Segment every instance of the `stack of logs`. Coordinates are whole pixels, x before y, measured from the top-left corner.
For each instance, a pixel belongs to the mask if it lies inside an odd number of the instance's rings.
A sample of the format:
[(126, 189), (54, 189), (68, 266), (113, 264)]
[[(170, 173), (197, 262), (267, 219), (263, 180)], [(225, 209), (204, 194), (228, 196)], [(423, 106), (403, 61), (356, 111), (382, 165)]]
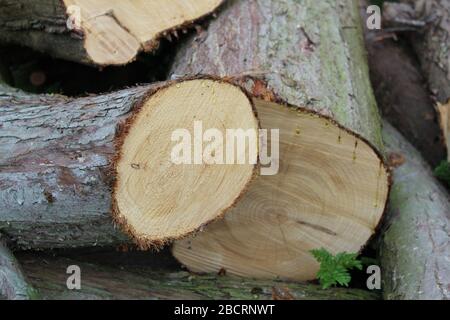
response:
[[(391, 77), (381, 55), (388, 53), (378, 48), (386, 33), (363, 30), (360, 1), (228, 0), (176, 0), (164, 2), (63, 0), (46, 1), (0, 0), (0, 43), (25, 45), (49, 55), (100, 68), (132, 62), (139, 52), (154, 52), (164, 37), (173, 41), (202, 18), (205, 26), (179, 44), (166, 81), (129, 88), (105, 94), (73, 98), (60, 95), (35, 95), (15, 89), (0, 77), (0, 231), (3, 241), (0, 247), (0, 293), (10, 298), (73, 297), (63, 288), (64, 275), (55, 271), (60, 265), (81, 264), (75, 260), (49, 259), (54, 267), (42, 267), (40, 255), (32, 257), (19, 251), (121, 246), (146, 250), (171, 246), (171, 254), (191, 272), (197, 273), (196, 280), (179, 270), (149, 270), (141, 275), (131, 269), (118, 273), (108, 266), (88, 265), (87, 283), (101, 273), (102, 291), (87, 285), (76, 298), (142, 298), (139, 289), (157, 298), (245, 298), (260, 297), (372, 299), (374, 294), (356, 289), (323, 291), (302, 282), (315, 279), (319, 266), (309, 251), (323, 247), (332, 253), (361, 251), (370, 242), (380, 255), (384, 298), (450, 298), (450, 204), (446, 190), (436, 181), (423, 157), (396, 129), (380, 117), (370, 80), (364, 40), (365, 33), (375, 91), (384, 115), (435, 165), (447, 154), (440, 127), (428, 122), (439, 117), (444, 124), (446, 99), (450, 98), (448, 74), (450, 60), (433, 52), (450, 33), (449, 1), (430, 1), (430, 8), (411, 7), (407, 0), (388, 9), (418, 15), (410, 18), (417, 22), (430, 10), (443, 14), (409, 36), (421, 60), (424, 77), (397, 53), (403, 78), (393, 70)], [(209, 140), (195, 135), (200, 122), (203, 131), (213, 128), (224, 137), (228, 128), (259, 133), (266, 128), (270, 140), (248, 145), (246, 158), (272, 150), (271, 161), (278, 171), (270, 175), (262, 175), (263, 161), (237, 163), (238, 153), (229, 158)], [(180, 150), (193, 162), (173, 162), (174, 133), (182, 129), (194, 146)], [(424, 86), (427, 80), (435, 92), (443, 111), (438, 114)], [(200, 143), (200, 159), (209, 150), (209, 162), (198, 161), (196, 149)], [(131, 292), (116, 290), (122, 280), (127, 281)], [(17, 251), (23, 272), (10, 250)], [(237, 280), (224, 274), (257, 280)], [(220, 290), (207, 289), (221, 281)], [(279, 131), (279, 141), (269, 133)], [(400, 86), (413, 80), (411, 87)], [(223, 158), (234, 162), (224, 165)], [(205, 288), (200, 294), (195, 286)]]

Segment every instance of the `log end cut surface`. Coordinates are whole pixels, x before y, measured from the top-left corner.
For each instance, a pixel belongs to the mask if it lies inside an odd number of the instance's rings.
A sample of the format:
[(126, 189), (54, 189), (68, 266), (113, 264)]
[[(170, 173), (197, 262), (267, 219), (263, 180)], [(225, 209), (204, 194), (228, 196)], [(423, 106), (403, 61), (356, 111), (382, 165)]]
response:
[[(199, 163), (195, 151), (204, 136), (198, 136), (198, 126), (201, 125), (204, 132), (212, 128), (225, 137), (226, 129), (258, 130), (259, 125), (251, 101), (240, 88), (225, 82), (203, 79), (198, 79), (174, 83), (159, 90), (148, 98), (139, 110), (126, 126), (120, 139), (120, 154), (116, 163), (117, 174), (114, 193), (115, 209), (116, 218), (142, 247), (164, 244), (167, 240), (178, 239), (197, 230), (207, 223), (221, 216), (238, 198), (254, 175), (257, 165), (249, 161), (243, 164), (210, 164), (202, 158)], [(183, 141), (188, 143), (188, 148), (182, 151), (175, 148)], [(173, 154), (187, 157), (187, 161), (179, 163), (180, 158), (173, 158)], [(257, 142), (252, 152), (257, 154)]]
[(314, 279), (319, 266), (309, 251), (318, 248), (323, 247), (335, 254), (339, 252), (359, 252), (374, 233), (384, 211), (389, 189), (389, 174), (382, 159), (367, 142), (328, 119), (300, 109), (289, 108), (275, 103), (258, 100), (255, 104), (263, 128), (280, 128), (280, 166), (278, 175), (258, 177), (252, 184), (250, 190), (225, 218), (208, 226), (204, 232), (195, 237), (176, 242), (173, 249), (176, 258), (194, 272), (217, 272), (222, 269), (233, 275), (267, 278), (281, 277), (285, 279), (302, 280)]
[(159, 1), (133, 0), (101, 0), (97, 1), (83, 0), (64, 0), (69, 15), (75, 22), (79, 14), (81, 31), (85, 38), (85, 48), (88, 56), (92, 63), (99, 65), (118, 65), (125, 64), (133, 60), (139, 51), (150, 51), (157, 47), (159, 38), (181, 26), (185, 26), (215, 10), (222, 2), (222, 0), (197, 0), (193, 1), (181, 0)]

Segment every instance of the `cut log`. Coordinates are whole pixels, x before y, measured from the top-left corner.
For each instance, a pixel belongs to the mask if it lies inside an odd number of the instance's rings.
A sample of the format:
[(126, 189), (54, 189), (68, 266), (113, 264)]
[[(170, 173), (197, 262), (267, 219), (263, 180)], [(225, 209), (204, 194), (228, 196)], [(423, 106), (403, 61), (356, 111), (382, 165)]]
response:
[[(37, 288), (42, 299), (74, 299), (78, 300), (107, 299), (162, 299), (188, 300), (223, 299), (264, 300), (278, 297), (277, 291), (289, 294), (291, 299), (308, 300), (369, 300), (380, 299), (377, 294), (359, 289), (335, 288), (324, 290), (317, 285), (287, 282), (233, 278), (214, 275), (193, 275), (186, 272), (154, 270), (147, 267), (125, 266), (106, 266), (99, 263), (88, 263), (78, 260), (48, 256), (25, 254), (19, 257), (26, 273), (33, 285)], [(66, 286), (67, 276), (65, 271), (69, 265), (77, 265), (82, 269), (81, 290), (68, 290)]]
[(36, 297), (36, 293), (33, 287), (26, 281), (19, 264), (12, 253), (9, 250), (0, 235), (0, 299), (5, 298), (9, 300), (27, 300)]
[[(217, 272), (223, 268), (230, 274), (253, 277), (283, 278), (299, 280), (314, 279), (318, 270), (318, 264), (309, 251), (323, 246), (333, 253), (344, 251), (358, 252), (375, 231), (385, 207), (389, 185), (388, 172), (378, 151), (382, 149), (379, 117), (369, 80), (357, 1), (252, 1), (228, 1), (218, 18), (203, 32), (186, 43), (178, 55), (171, 73), (175, 76), (202, 72), (231, 77), (243, 85), (256, 97), (254, 101), (263, 129), (280, 129), (279, 171), (277, 175), (258, 177), (232, 211), (222, 220), (208, 226), (205, 231), (192, 238), (176, 242), (173, 248), (174, 256), (193, 272)], [(288, 107), (284, 102), (302, 107)], [(319, 117), (313, 113), (319, 113), (328, 117)]]
[(13, 43), (32, 47), (34, 49), (48, 53), (56, 57), (78, 62), (100, 66), (111, 65), (121, 65), (131, 62), (140, 51), (150, 52), (158, 47), (159, 38), (169, 37), (180, 28), (184, 29), (193, 24), (193, 21), (213, 12), (224, 0), (173, 0), (169, 1), (121, 0), (101, 0), (97, 1), (81, 0), (40, 0), (31, 2), (26, 0), (0, 0), (0, 41), (4, 43)]
[(446, 191), (435, 179), (429, 167), (422, 159), (419, 153), (397, 132), (390, 125), (386, 123), (383, 130), (384, 139), (392, 160), (392, 165), (396, 167), (393, 174), (394, 181), (390, 197), (389, 212), (384, 223), (380, 246), (380, 259), (382, 266), (384, 299), (450, 299), (450, 200)]
[[(0, 230), (15, 240), (20, 248), (45, 248), (108, 245), (123, 242), (126, 238), (111, 224), (111, 210), (124, 231), (134, 238), (140, 247), (158, 246), (191, 233), (220, 216), (236, 201), (256, 172), (257, 163), (212, 165), (204, 164), (180, 165), (171, 160), (172, 134), (176, 129), (185, 129), (190, 134), (195, 120), (202, 121), (204, 128), (217, 128), (221, 134), (223, 128), (240, 128), (257, 132), (259, 126), (250, 100), (240, 88), (224, 81), (198, 78), (129, 89), (105, 95), (73, 99), (60, 96), (29, 95), (19, 92), (6, 92), (0, 96)], [(247, 151), (257, 154), (258, 145), (253, 145)]]
[[(393, 39), (396, 35), (387, 31), (366, 30), (366, 46), (368, 50), (370, 73), (375, 95), (380, 109), (385, 117), (420, 151), (428, 162), (434, 167), (447, 157), (447, 150), (444, 140), (444, 136), (439, 124), (439, 116), (429, 90), (420, 69), (420, 64), (412, 51), (405, 46), (404, 41), (397, 41)], [(365, 10), (363, 17), (367, 18)]]
[[(428, 82), (431, 90), (436, 97), (437, 101), (437, 108), (440, 115), (441, 125), (444, 135), (447, 150), (450, 150), (450, 138), (448, 125), (448, 102), (450, 102), (450, 50), (448, 40), (450, 36), (450, 0), (431, 0), (427, 1), (415, 0), (403, 0), (402, 3), (390, 3), (386, 2), (384, 5), (384, 21), (389, 24), (395, 26), (416, 21), (416, 31), (409, 35), (409, 39), (421, 63), (422, 71)], [(448, 159), (450, 160), (450, 153), (447, 152)]]

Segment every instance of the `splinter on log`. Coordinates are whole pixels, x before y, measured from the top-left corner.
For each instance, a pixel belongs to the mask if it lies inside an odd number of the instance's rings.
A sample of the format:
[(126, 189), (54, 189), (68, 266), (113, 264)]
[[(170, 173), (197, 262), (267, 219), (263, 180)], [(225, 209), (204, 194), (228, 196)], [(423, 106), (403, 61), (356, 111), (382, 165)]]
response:
[(133, 0), (40, 0), (36, 1), (20, 0), (0, 0), (0, 41), (28, 46), (34, 49), (51, 54), (56, 57), (78, 62), (101, 66), (108, 65), (122, 65), (133, 61), (140, 50), (149, 52), (158, 47), (159, 39), (163, 37), (177, 36), (177, 29), (184, 29), (193, 23), (193, 21), (211, 13), (221, 4), (223, 0), (181, 0), (159, 1)]
[[(257, 163), (228, 165), (188, 164), (178, 165), (172, 161), (171, 154), (173, 146), (172, 133), (179, 128), (191, 132), (195, 120), (202, 121), (203, 128), (238, 128), (257, 132), (259, 125), (251, 101), (241, 88), (221, 80), (197, 78), (128, 89), (109, 94), (72, 99), (61, 96), (29, 95), (19, 92), (6, 90), (0, 97), (0, 229), (22, 248), (76, 247), (94, 245), (112, 245), (127, 239), (113, 228), (110, 214), (112, 209), (117, 222), (144, 248), (183, 237), (222, 215), (236, 201), (256, 172)], [(257, 142), (249, 152), (258, 153)]]
[[(193, 272), (217, 272), (223, 268), (230, 274), (254, 277), (278, 277), (299, 280), (314, 279), (319, 267), (309, 250), (324, 247), (334, 253), (345, 251), (358, 252), (374, 232), (384, 211), (389, 187), (389, 174), (378, 150), (382, 150), (380, 122), (368, 75), (357, 1), (334, 1), (252, 0), (247, 1), (228, 1), (224, 9), (205, 31), (187, 42), (178, 55), (172, 70), (172, 75), (194, 74), (203, 72), (231, 77), (243, 85), (255, 96), (254, 102), (263, 129), (279, 129), (279, 172), (275, 175), (258, 177), (251, 185), (248, 191), (224, 219), (209, 226), (195, 237), (176, 242), (173, 248), (174, 256)], [(289, 107), (283, 101), (301, 107)]]

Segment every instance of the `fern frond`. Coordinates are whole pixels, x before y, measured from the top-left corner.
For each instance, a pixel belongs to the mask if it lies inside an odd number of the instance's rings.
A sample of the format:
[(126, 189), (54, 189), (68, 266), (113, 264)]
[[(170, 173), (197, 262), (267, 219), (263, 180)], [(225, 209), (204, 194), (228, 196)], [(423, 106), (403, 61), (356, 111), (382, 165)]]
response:
[(322, 286), (323, 289), (338, 285), (347, 287), (351, 280), (349, 270), (354, 269), (362, 270), (364, 264), (359, 260), (357, 258), (357, 253), (352, 253), (342, 252), (334, 256), (325, 249), (322, 248), (318, 249), (310, 250), (311, 253), (320, 264), (320, 268), (317, 274), (317, 278)]

